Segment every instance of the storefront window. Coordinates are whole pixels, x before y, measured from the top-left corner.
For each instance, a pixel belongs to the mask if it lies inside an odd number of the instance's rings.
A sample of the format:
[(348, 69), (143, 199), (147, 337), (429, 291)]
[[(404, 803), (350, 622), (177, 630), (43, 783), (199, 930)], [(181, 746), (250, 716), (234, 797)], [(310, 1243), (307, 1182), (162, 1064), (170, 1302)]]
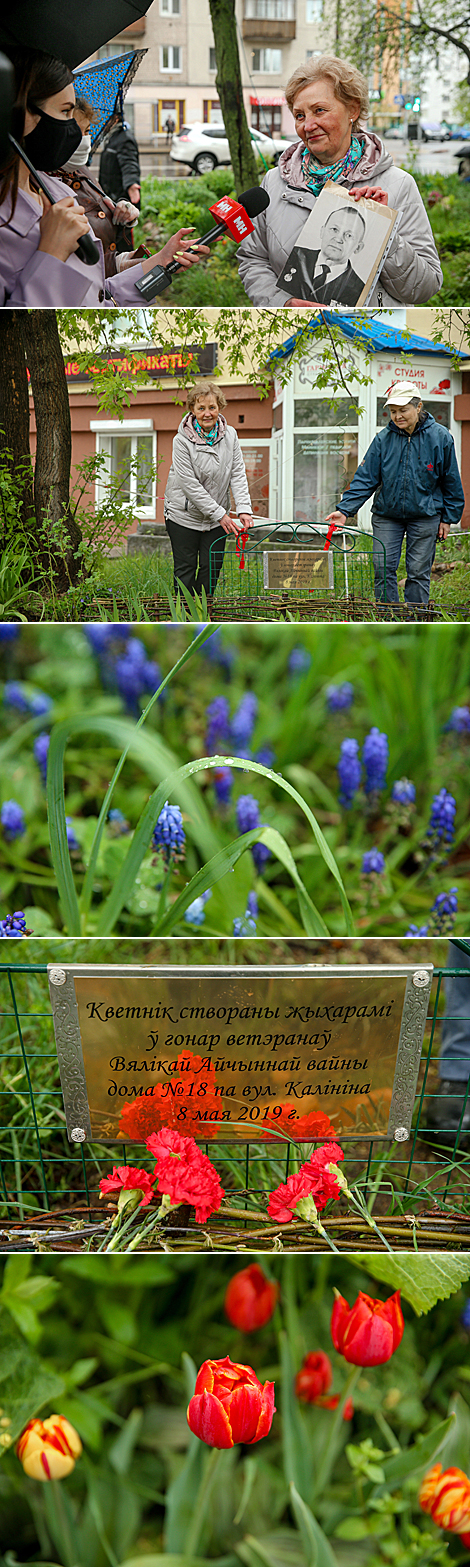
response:
[[(446, 428), (450, 428), (451, 412), (451, 402), (437, 399), (423, 400), (423, 406), (425, 410), (431, 414), (437, 422)], [(387, 423), (389, 418), (388, 410), (385, 405), (385, 398), (377, 398), (377, 424), (379, 429), (384, 427)]]
[(358, 405), (349, 398), (333, 403), (328, 399), (305, 398), (295, 400), (294, 407), (294, 424), (296, 428), (328, 427), (333, 426), (358, 426)]

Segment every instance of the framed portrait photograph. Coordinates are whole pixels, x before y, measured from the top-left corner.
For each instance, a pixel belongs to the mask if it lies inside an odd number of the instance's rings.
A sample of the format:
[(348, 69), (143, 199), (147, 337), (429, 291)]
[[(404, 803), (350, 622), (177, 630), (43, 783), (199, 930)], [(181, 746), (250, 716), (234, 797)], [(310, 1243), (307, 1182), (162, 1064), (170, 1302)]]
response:
[(354, 200), (345, 188), (332, 181), (327, 181), (308, 218), (277, 282), (277, 286), (295, 298), (311, 300), (315, 303), (349, 306), (367, 305), (400, 215), (396, 210), (369, 199)]

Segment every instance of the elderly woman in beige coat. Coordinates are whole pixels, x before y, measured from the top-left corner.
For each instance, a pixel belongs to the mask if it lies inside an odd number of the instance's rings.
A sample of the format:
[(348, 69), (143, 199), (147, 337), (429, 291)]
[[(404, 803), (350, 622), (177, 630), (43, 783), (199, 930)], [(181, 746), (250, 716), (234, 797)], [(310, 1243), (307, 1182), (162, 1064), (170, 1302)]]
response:
[(442, 274), (430, 224), (418, 188), (411, 174), (394, 165), (378, 136), (363, 127), (368, 111), (368, 90), (364, 77), (354, 66), (333, 56), (325, 55), (299, 66), (286, 85), (286, 100), (292, 113), (299, 141), (288, 146), (279, 159), (278, 167), (268, 172), (263, 182), (271, 200), (267, 209), (255, 220), (254, 231), (239, 247), (239, 273), (249, 298), (255, 306), (306, 305), (306, 300), (293, 299), (275, 284), (327, 179), (339, 182), (357, 200), (364, 196), (401, 211), (399, 224), (383, 264), (369, 304), (381, 308), (401, 304), (414, 305), (427, 303), (442, 285)]
[[(188, 412), (181, 422), (173, 442), (173, 456), (165, 493), (164, 515), (174, 560), (174, 587), (176, 593), (182, 583), (191, 594), (213, 593), (222, 567), (227, 534), (237, 534), (253, 525), (252, 507), (243, 457), (236, 432), (228, 423), (223, 413), (227, 401), (217, 384), (209, 382), (190, 389), (187, 398)], [(230, 491), (239, 519), (229, 515)]]

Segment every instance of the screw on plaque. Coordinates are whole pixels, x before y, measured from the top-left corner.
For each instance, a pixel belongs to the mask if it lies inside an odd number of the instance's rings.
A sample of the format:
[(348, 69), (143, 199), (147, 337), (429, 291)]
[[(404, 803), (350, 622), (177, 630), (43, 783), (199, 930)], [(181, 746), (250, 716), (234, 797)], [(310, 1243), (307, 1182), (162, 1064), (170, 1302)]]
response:
[(86, 1130), (80, 1127), (76, 1127), (71, 1130), (70, 1137), (72, 1141), (78, 1143), (82, 1142), (86, 1140)]
[(409, 1131), (406, 1127), (400, 1126), (395, 1129), (394, 1134), (394, 1139), (398, 1142), (403, 1142), (409, 1139)]
[(62, 968), (51, 968), (49, 971), (49, 977), (50, 983), (59, 986), (65, 984), (67, 977), (66, 971)]
[(421, 988), (427, 985), (429, 981), (429, 974), (427, 970), (419, 969), (413, 975), (413, 983), (416, 988)]

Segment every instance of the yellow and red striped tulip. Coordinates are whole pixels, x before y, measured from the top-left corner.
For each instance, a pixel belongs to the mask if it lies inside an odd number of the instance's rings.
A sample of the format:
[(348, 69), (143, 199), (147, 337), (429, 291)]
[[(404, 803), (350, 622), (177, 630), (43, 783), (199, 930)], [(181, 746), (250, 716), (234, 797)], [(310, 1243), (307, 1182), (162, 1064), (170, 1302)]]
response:
[(425, 1476), (420, 1490), (419, 1499), (421, 1507), (430, 1514), (434, 1522), (442, 1529), (462, 1536), (470, 1530), (470, 1480), (461, 1469), (453, 1466), (444, 1471), (438, 1463)]
[(77, 1432), (64, 1416), (53, 1415), (44, 1420), (37, 1418), (30, 1421), (25, 1428), (16, 1445), (15, 1451), (27, 1475), (33, 1479), (43, 1481), (65, 1478), (74, 1469), (76, 1460), (82, 1452), (82, 1445)]

